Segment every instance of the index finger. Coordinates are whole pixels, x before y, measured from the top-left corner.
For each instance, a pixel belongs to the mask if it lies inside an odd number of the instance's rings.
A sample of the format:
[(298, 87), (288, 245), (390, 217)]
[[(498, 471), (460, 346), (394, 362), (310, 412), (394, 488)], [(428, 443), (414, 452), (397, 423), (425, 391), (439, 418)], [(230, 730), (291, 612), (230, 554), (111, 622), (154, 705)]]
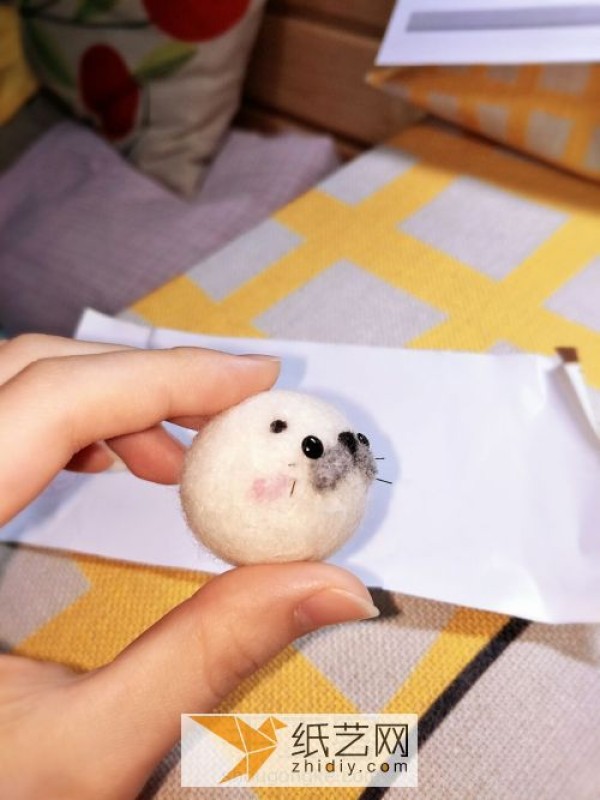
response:
[(176, 348), (172, 350), (142, 351), (118, 351), (99, 354), (43, 359), (27, 367), (0, 388), (0, 525), (35, 497), (68, 462), (74, 454), (93, 442), (147, 429), (164, 420), (180, 417), (212, 416), (253, 394), (270, 388), (276, 380), (279, 369), (279, 360), (261, 356), (237, 356), (196, 348)]

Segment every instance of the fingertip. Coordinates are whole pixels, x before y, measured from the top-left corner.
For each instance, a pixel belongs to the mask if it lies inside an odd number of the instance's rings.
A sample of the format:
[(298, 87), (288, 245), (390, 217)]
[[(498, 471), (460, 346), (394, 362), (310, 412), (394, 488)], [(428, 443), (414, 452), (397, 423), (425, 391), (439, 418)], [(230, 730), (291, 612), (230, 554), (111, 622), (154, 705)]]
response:
[(299, 604), (305, 599), (325, 590), (330, 590), (354, 596), (358, 602), (372, 607), (372, 600), (369, 590), (357, 576), (345, 569), (329, 563), (308, 561), (273, 564), (250, 565), (233, 568), (212, 579), (203, 591), (205, 601), (209, 599), (208, 595), (214, 593), (216, 599), (237, 594), (241, 597), (252, 598), (254, 602), (261, 602), (264, 596), (268, 595), (269, 603), (274, 606), (297, 600)]
[(248, 354), (244, 354), (240, 357), (246, 360), (255, 361), (261, 363), (265, 362), (270, 363), (275, 363), (278, 367), (281, 363), (281, 360), (279, 356), (272, 355), (268, 354), (255, 354), (252, 353)]
[(300, 634), (308, 633), (333, 624), (377, 618), (381, 614), (370, 598), (365, 598), (361, 595), (338, 588), (325, 588), (311, 595), (299, 603), (295, 609), (295, 621)]
[(279, 376), (281, 368), (281, 359), (277, 356), (266, 354), (244, 354), (235, 358), (236, 364), (240, 369), (245, 370), (249, 369), (261, 376), (265, 384), (264, 388), (270, 388), (276, 381)]
[(182, 386), (188, 400), (196, 398), (202, 401), (195, 407), (187, 402), (188, 408), (172, 409), (167, 418), (211, 417), (238, 404), (249, 397), (272, 388), (278, 378), (280, 370), (280, 359), (263, 356), (259, 357), (233, 354), (221, 351), (187, 347), (174, 349), (182, 360), (182, 368), (177, 380), (177, 397), (181, 397), (180, 393)]

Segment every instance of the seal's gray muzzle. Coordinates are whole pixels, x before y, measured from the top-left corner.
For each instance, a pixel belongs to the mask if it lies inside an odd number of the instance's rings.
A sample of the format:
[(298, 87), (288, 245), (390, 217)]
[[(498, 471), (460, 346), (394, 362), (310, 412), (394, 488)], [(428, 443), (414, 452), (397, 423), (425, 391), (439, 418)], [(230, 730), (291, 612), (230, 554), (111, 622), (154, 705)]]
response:
[(356, 468), (361, 472), (367, 482), (371, 482), (377, 474), (377, 467), (368, 445), (362, 444), (352, 432), (344, 431), (338, 435), (338, 444), (326, 451), (323, 456), (311, 465), (312, 475), (312, 484), (316, 490), (334, 489), (339, 482), (351, 469)]

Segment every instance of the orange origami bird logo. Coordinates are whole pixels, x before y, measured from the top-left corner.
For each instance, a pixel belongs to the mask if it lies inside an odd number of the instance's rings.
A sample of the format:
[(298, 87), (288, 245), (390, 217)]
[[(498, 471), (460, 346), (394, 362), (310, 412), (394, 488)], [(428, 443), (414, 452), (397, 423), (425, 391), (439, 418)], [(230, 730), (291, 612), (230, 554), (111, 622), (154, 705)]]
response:
[(190, 715), (191, 719), (225, 741), (244, 753), (244, 757), (219, 781), (222, 783), (244, 775), (249, 779), (253, 777), (259, 769), (273, 753), (277, 745), (277, 729), (288, 727), (284, 723), (272, 716), (267, 717), (259, 728), (254, 728), (236, 716), (232, 715)]

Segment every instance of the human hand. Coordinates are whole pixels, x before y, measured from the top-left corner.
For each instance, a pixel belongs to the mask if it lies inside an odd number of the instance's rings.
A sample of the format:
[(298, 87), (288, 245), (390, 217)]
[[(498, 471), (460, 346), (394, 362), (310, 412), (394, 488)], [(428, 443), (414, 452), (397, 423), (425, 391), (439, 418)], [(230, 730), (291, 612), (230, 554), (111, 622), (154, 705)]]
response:
[[(0, 656), (0, 797), (62, 799), (135, 798), (155, 766), (179, 738), (180, 713), (210, 711), (241, 681), (299, 636), (325, 625), (377, 615), (366, 589), (353, 575), (333, 566), (316, 562), (242, 567), (219, 575), (130, 644), (112, 663), (82, 675), (61, 666), (8, 655)], [(0, 525), (7, 521), (32, 500), (63, 467), (97, 472), (111, 466), (114, 452), (140, 477), (164, 483), (177, 483), (185, 451), (159, 424), (166, 419), (192, 426), (252, 394), (270, 388), (279, 373), (277, 361), (247, 356), (237, 357), (191, 347), (149, 352), (40, 336), (25, 336), (0, 345)]]

